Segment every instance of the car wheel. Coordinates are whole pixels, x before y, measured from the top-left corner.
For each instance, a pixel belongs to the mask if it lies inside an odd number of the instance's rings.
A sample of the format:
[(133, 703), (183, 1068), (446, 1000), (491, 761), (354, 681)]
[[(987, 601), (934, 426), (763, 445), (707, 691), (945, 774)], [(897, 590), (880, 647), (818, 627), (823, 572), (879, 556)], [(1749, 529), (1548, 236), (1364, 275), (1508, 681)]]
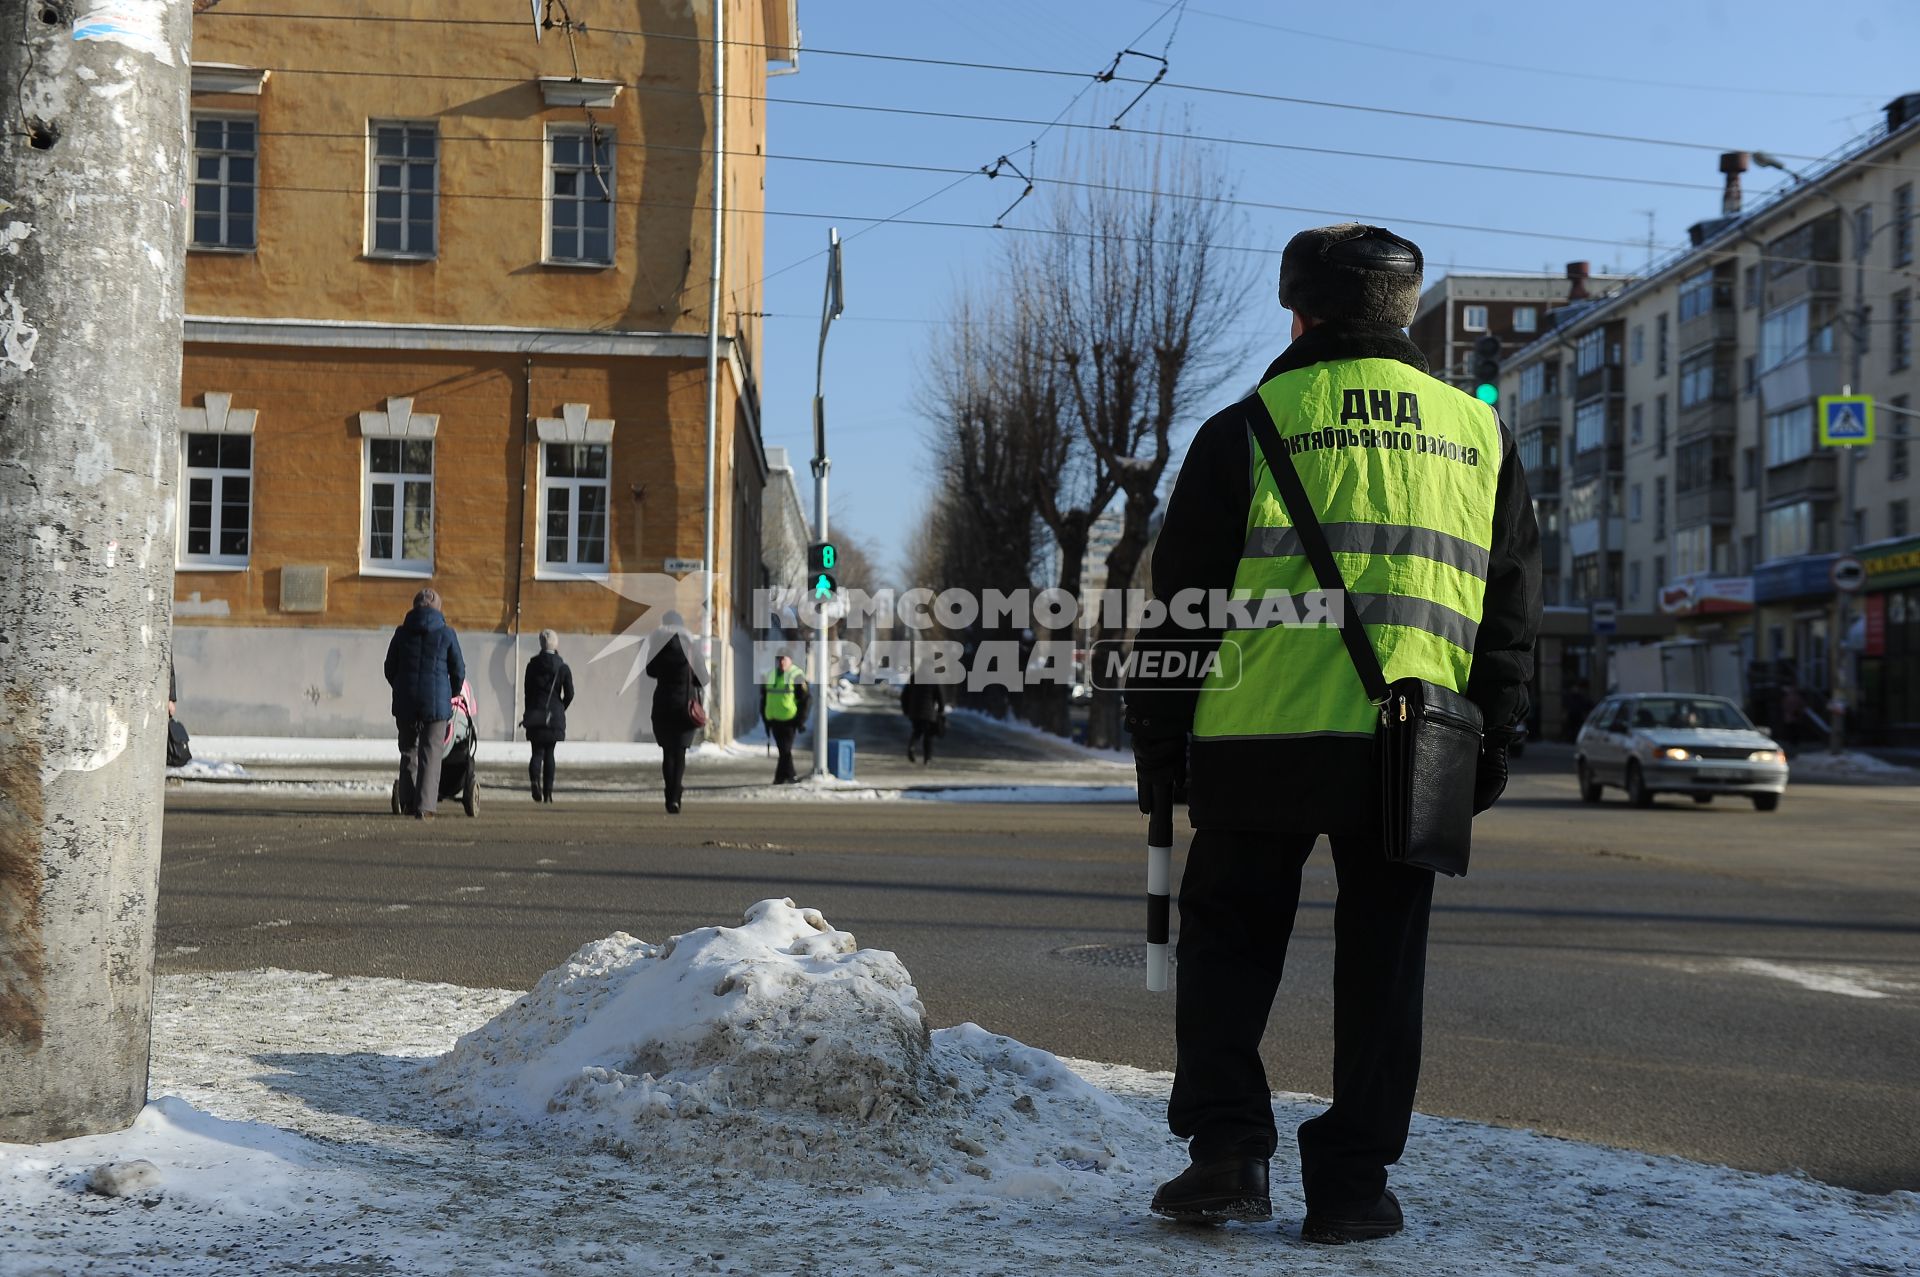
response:
[(1641, 768), (1637, 761), (1630, 761), (1627, 768), (1625, 780), (1628, 800), (1632, 806), (1640, 808), (1651, 807), (1653, 800), (1653, 793), (1646, 786)]
[(1756, 811), (1765, 812), (1771, 812), (1777, 809), (1780, 799), (1780, 794), (1756, 794), (1751, 797)]
[(1692, 795), (1692, 799), (1696, 804), (1705, 805), (1712, 803), (1714, 795), (1707, 793), (1697, 793)]
[(1583, 759), (1578, 762), (1577, 772), (1579, 792), (1582, 801), (1589, 804), (1601, 802), (1603, 785), (1593, 778), (1587, 762)]

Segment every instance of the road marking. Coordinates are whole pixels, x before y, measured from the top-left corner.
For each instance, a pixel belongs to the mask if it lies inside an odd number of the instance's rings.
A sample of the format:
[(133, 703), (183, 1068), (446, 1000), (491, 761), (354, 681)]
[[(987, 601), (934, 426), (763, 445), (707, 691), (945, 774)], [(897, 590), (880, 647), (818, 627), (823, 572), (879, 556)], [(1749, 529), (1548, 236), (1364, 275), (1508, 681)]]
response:
[(1812, 966), (1743, 958), (1730, 960), (1731, 969), (1739, 972), (1782, 980), (1812, 991), (1865, 999), (1886, 999), (1898, 994), (1920, 992), (1920, 984), (1890, 978), (1868, 968), (1827, 964)]

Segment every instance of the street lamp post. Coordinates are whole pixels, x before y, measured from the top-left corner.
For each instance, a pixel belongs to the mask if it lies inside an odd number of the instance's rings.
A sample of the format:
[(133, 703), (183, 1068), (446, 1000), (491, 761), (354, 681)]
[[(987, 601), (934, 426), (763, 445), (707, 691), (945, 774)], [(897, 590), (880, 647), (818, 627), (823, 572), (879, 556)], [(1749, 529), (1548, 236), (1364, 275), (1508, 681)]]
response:
[[(824, 349), (831, 322), (844, 312), (841, 264), (841, 241), (836, 228), (830, 228), (829, 256), (816, 363), (816, 391), (813, 401), (814, 453), (811, 466), (815, 480), (816, 540), (825, 544), (829, 537), (828, 510), (828, 478), (831, 465), (826, 446), (826, 426), (823, 391)], [(813, 597), (816, 616), (814, 734), (814, 772), (817, 778), (827, 775), (828, 765), (829, 618), (827, 604), (832, 600)]]

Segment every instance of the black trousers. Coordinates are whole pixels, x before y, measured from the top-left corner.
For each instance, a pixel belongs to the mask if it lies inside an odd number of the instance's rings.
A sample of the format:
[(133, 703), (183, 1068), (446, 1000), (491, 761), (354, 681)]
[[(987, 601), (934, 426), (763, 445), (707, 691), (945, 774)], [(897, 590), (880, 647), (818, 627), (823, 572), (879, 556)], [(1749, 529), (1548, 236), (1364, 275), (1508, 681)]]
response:
[(654, 734), (663, 751), (662, 770), (666, 802), (677, 806), (681, 802), (684, 790), (687, 751), (693, 743), (695, 731), (675, 722), (663, 722), (656, 719), (652, 724)]
[[(1168, 1112), (1172, 1133), (1187, 1139), (1196, 1162), (1247, 1152), (1271, 1156), (1277, 1145), (1269, 1085), (1258, 1050), (1280, 981), (1301, 888), (1302, 869), (1318, 836), (1208, 830), (1196, 831), (1180, 888), (1176, 1018), (1177, 1068)], [(1310, 1210), (1371, 1204), (1386, 1187), (1386, 1170), (1405, 1150), (1420, 1065), (1425, 961), (1433, 873), (1387, 862), (1373, 837), (1334, 836), (1330, 841), (1339, 887), (1335, 913), (1333, 1104), (1297, 1130), (1304, 1193)]]
[(531, 754), (528, 768), (532, 792), (546, 798), (551, 799), (555, 769), (555, 740), (530, 741)]
[(935, 720), (912, 719), (912, 733), (909, 744), (910, 754), (917, 748), (923, 751), (921, 756), (924, 762), (928, 763), (932, 761), (933, 746), (937, 725)]
[(777, 750), (778, 758), (774, 784), (794, 782), (797, 778), (792, 750), (799, 723), (797, 719), (780, 722), (770, 721), (767, 726)]

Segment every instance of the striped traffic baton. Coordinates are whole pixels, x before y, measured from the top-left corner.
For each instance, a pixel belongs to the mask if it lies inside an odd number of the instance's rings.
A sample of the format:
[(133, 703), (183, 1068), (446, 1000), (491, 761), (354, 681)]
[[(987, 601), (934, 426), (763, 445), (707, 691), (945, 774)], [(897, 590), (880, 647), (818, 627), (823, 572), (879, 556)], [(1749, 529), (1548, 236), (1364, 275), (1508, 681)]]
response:
[(1164, 781), (1152, 784), (1148, 829), (1147, 960), (1147, 986), (1150, 991), (1165, 991), (1168, 986), (1169, 961), (1168, 948), (1170, 917), (1170, 881), (1173, 834), (1173, 807), (1172, 786)]

